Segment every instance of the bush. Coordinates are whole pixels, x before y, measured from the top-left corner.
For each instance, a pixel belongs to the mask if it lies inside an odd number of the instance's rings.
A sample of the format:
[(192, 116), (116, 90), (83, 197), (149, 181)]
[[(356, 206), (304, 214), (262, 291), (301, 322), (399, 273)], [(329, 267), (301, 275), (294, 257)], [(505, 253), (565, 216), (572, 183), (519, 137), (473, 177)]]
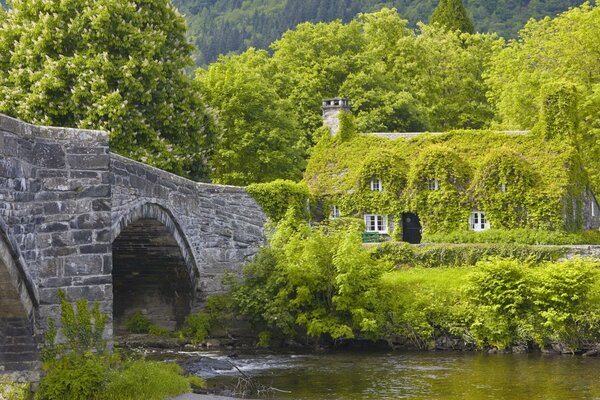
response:
[(0, 375), (0, 399), (5, 400), (25, 400), (29, 399), (30, 389), (28, 383), (19, 383), (15, 382), (8, 376)]
[(152, 325), (149, 319), (142, 314), (141, 310), (136, 310), (132, 317), (128, 319), (125, 323), (125, 327), (128, 332), (138, 334), (142, 334), (149, 333), (150, 329)]
[(495, 259), (477, 264), (477, 271), (471, 275), (467, 289), (469, 297), (469, 303), (473, 305), (473, 320), (470, 327), (470, 332), (479, 346), (490, 345), (503, 349), (515, 342), (527, 342), (530, 338), (523, 334), (526, 330), (521, 329), (527, 318), (532, 307), (531, 300), (531, 286), (527, 279), (526, 265), (514, 260)]
[[(104, 400), (162, 400), (169, 397), (173, 397), (190, 391), (190, 383), (189, 379), (181, 375), (181, 368), (176, 364), (168, 364), (139, 360), (125, 363), (122, 368), (111, 371), (109, 381), (103, 393), (97, 398)], [(194, 382), (199, 382), (195, 378)]]
[(457, 231), (446, 233), (424, 234), (423, 243), (504, 243), (530, 245), (600, 245), (600, 231), (586, 231), (571, 233), (560, 231), (547, 231), (532, 229), (515, 229), (511, 230), (492, 229), (481, 232), (465, 231)]
[(401, 242), (386, 242), (372, 249), (373, 256), (378, 259), (383, 259), (392, 263), (396, 268), (417, 267), (431, 268), (436, 267), (453, 267), (472, 266), (483, 260), (492, 257), (500, 257), (538, 263), (557, 260), (564, 255), (565, 249), (561, 248), (533, 246), (516, 244), (480, 244), (476, 243), (470, 244), (437, 244), (416, 246)]
[(81, 355), (73, 354), (67, 355), (51, 363), (43, 380), (41, 381), (39, 389), (35, 396), (35, 400), (82, 400), (97, 399), (107, 381), (110, 364), (110, 359), (105, 356), (99, 356), (88, 353)]
[(50, 320), (48, 333), (46, 335), (46, 346), (43, 351), (44, 367), (46, 373), (35, 396), (36, 400), (106, 400), (120, 399), (143, 400), (162, 399), (189, 391), (190, 385), (188, 379), (180, 375), (180, 367), (174, 364), (166, 364), (147, 362), (142, 360), (124, 363), (118, 357), (107, 354), (105, 341), (101, 338), (107, 316), (100, 313), (97, 303), (90, 311), (86, 300), (78, 300), (74, 308), (66, 299), (62, 290), (59, 294), (61, 301), (61, 332), (66, 339), (66, 343), (55, 343), (57, 332), (54, 326), (54, 321)]
[(256, 200), (263, 209), (268, 218), (275, 223), (279, 222), (285, 215), (289, 207), (293, 207), (301, 211), (305, 219), (309, 219), (308, 201), (309, 203), (309, 194), (308, 187), (303, 183), (298, 183), (288, 180), (279, 179), (274, 181), (266, 183), (250, 184), (246, 189), (251, 196)]
[(198, 344), (203, 342), (207, 336), (209, 331), (210, 325), (210, 316), (205, 313), (200, 313), (196, 314), (192, 314), (186, 317), (183, 328), (181, 329), (181, 333), (187, 338), (191, 339), (194, 344)]

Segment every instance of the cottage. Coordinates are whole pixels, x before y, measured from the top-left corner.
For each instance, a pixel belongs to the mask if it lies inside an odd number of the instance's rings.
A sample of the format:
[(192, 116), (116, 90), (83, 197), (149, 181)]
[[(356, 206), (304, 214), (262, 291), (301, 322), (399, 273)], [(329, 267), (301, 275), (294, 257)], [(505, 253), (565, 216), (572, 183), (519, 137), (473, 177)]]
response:
[(428, 233), (473, 230), (529, 228), (548, 230), (580, 231), (600, 228), (600, 208), (579, 153), (576, 134), (568, 129), (553, 137), (544, 134), (543, 130), (525, 131), (460, 130), (450, 132), (406, 133), (360, 133), (354, 132), (348, 99), (336, 98), (323, 101), (324, 124), (330, 134), (324, 133), (315, 147), (305, 174), (305, 179), (313, 195), (320, 199), (331, 219), (346, 216), (359, 217), (364, 220), (366, 232), (393, 237), (412, 243), (420, 242), (422, 232)]

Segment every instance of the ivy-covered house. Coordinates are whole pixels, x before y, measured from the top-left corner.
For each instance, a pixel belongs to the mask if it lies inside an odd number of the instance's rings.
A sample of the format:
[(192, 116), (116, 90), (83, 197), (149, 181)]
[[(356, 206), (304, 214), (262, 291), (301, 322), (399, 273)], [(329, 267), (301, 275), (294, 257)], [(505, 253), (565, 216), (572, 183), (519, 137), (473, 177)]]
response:
[(347, 99), (336, 98), (323, 101), (324, 125), (320, 139), (313, 151), (305, 175), (305, 180), (313, 196), (320, 200), (330, 219), (345, 216), (359, 217), (364, 220), (367, 232), (387, 235), (412, 243), (420, 242), (422, 232), (431, 233), (464, 230), (482, 231), (492, 228), (510, 229), (521, 228), (573, 231), (600, 229), (600, 207), (590, 184), (578, 150), (577, 129), (567, 123), (557, 126), (551, 116), (559, 114), (549, 106), (545, 110), (549, 116), (533, 132), (518, 131), (463, 130), (440, 133), (356, 133)]

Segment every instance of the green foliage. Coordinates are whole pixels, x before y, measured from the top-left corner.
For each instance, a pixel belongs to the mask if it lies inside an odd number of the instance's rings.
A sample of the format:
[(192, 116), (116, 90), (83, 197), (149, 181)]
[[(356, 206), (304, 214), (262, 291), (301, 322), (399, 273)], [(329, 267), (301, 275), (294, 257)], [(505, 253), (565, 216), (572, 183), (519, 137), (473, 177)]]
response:
[[(443, 232), (459, 231), (458, 235), (472, 236), (467, 231), (470, 211), (484, 211), (494, 230), (525, 228), (547, 231), (557, 230), (577, 231), (582, 229), (582, 194), (588, 181), (588, 167), (583, 165), (577, 149), (568, 143), (557, 141), (546, 141), (541, 135), (469, 130), (465, 131), (453, 131), (439, 135), (419, 135), (408, 139), (402, 138), (392, 140), (370, 135), (356, 135), (344, 141), (325, 137), (314, 147), (304, 177), (312, 196), (327, 205), (338, 205), (345, 216), (359, 216), (363, 213), (378, 213), (391, 215), (398, 219), (405, 211), (419, 214), (426, 240)], [(380, 175), (383, 180), (383, 192), (371, 191), (368, 182), (375, 175)], [(504, 233), (481, 232), (482, 238), (501, 237)]]
[(490, 345), (502, 349), (506, 348), (516, 341), (521, 343), (527, 341), (528, 337), (523, 337), (522, 326), (527, 323), (527, 311), (531, 309), (531, 289), (526, 280), (526, 274), (521, 263), (515, 260), (507, 260), (495, 259), (490, 261), (480, 263), (476, 272), (471, 275), (467, 291), (470, 301), (475, 307), (473, 319), (470, 328), (471, 332), (479, 347)]
[(406, 270), (389, 272), (383, 275), (378, 286), (378, 297), (377, 314), (381, 327), (378, 333), (380, 337), (398, 341), (407, 340), (415, 347), (421, 349), (426, 349), (430, 347), (430, 341), (437, 337), (446, 336), (463, 337), (467, 336), (468, 312), (469, 305), (464, 301), (463, 288), (466, 284), (470, 269), (464, 268), (436, 268), (430, 269), (414, 268)]
[(464, 228), (468, 219), (469, 210), (464, 207), (465, 199), (464, 193), (467, 187), (469, 176), (469, 170), (459, 155), (445, 147), (431, 146), (422, 152), (412, 166), (408, 181), (406, 200), (408, 209), (419, 213), (424, 232), (448, 231)]
[(141, 310), (136, 310), (134, 314), (125, 322), (125, 327), (128, 332), (136, 334), (141, 334), (148, 333), (152, 324), (148, 318), (144, 316)]
[(544, 85), (541, 89), (541, 93), (542, 103), (538, 128), (546, 139), (561, 139), (576, 145), (579, 143), (578, 130), (579, 121), (576, 86), (561, 82), (559, 83), (553, 82)]
[(221, 131), (210, 162), (212, 180), (217, 183), (243, 185), (259, 182), (267, 182), (278, 178), (291, 179), (299, 178), (304, 165), (304, 157), (306, 137), (299, 128), (297, 117), (292, 110), (290, 100), (280, 95), (271, 80), (276, 68), (267, 52), (251, 49), (241, 55), (221, 58), (206, 70), (197, 70), (196, 80), (209, 106), (217, 110), (217, 123)]
[[(239, 53), (250, 47), (254, 47), (266, 49), (272, 41), (278, 38), (286, 31), (305, 21), (318, 22), (332, 21), (340, 19), (346, 23), (362, 12), (374, 12), (383, 7), (397, 8), (402, 16), (408, 19), (413, 26), (419, 21), (426, 21), (438, 4), (437, 0), (317, 0), (303, 2), (290, 0), (250, 0), (242, 2), (230, 0), (211, 1), (197, 0), (175, 0), (174, 4), (186, 15), (190, 39), (198, 46), (197, 61), (200, 66), (215, 61), (220, 54)], [(513, 1), (469, 0), (465, 3), (479, 32), (495, 32), (506, 37), (514, 37), (519, 29), (531, 18), (537, 19), (555, 15), (560, 12), (580, 5), (581, 1), (573, 0), (539, 1), (517, 0)]]
[(418, 348), (431, 348), (433, 340), (443, 337), (450, 337), (480, 348), (491, 346), (504, 349), (516, 344), (547, 346), (558, 341), (576, 350), (600, 339), (596, 326), (600, 321), (600, 264), (594, 260), (555, 261), (564, 255), (564, 249), (507, 244), (495, 245), (451, 245), (411, 246), (400, 243), (386, 243), (366, 250), (360, 242), (360, 229), (350, 224), (309, 228), (293, 219), (293, 214), (288, 214), (271, 239), (271, 246), (264, 249), (244, 271), (244, 281), (235, 287), (232, 296), (236, 311), (251, 321), (259, 332), (259, 345), (266, 345), (271, 337), (279, 335), (335, 340), (357, 338), (409, 343)]
[(55, 323), (53, 319), (49, 319), (49, 324), (47, 332), (45, 333), (46, 345), (42, 351), (42, 360), (51, 363), (62, 355), (77, 354), (82, 354), (88, 352), (104, 353), (106, 349), (106, 342), (103, 337), (105, 327), (107, 320), (107, 316), (99, 311), (99, 304), (95, 303), (90, 312), (87, 300), (83, 299), (78, 299), (74, 305), (68, 302), (64, 291), (58, 290), (58, 296), (60, 301), (61, 311), (61, 332), (65, 341), (60, 343), (56, 342), (57, 331), (55, 327)]
[[(600, 109), (598, 105), (598, 95), (600, 88), (600, 60), (593, 55), (600, 51), (600, 27), (597, 22), (600, 17), (600, 7), (585, 3), (552, 19), (548, 17), (538, 21), (531, 21), (520, 31), (518, 40), (511, 41), (499, 52), (492, 57), (487, 78), (490, 88), (489, 97), (497, 109), (502, 126), (511, 129), (531, 129), (536, 123), (542, 127), (542, 134), (568, 141), (564, 134), (573, 135), (578, 127), (581, 137), (581, 150), (584, 163), (590, 174), (592, 187), (596, 192), (600, 191), (600, 129)], [(563, 135), (558, 135), (555, 124), (564, 124)], [(578, 113), (575, 112), (574, 87), (579, 101)]]
[(197, 73), (197, 79), (208, 102), (217, 112), (223, 132), (217, 143), (212, 163), (213, 175), (217, 181), (227, 183), (263, 182), (279, 178), (295, 179), (302, 169), (307, 149), (323, 137), (321, 102), (323, 98), (345, 96), (350, 98), (356, 118), (341, 117), (340, 139), (345, 142), (354, 132), (375, 131), (419, 131), (427, 129), (480, 128), (486, 126), (493, 114), (485, 94), (487, 89), (482, 77), (485, 65), (498, 43), (493, 35), (472, 35), (420, 24), (417, 30), (410, 29), (395, 9), (384, 8), (377, 12), (360, 15), (352, 22), (302, 23), (272, 44), (273, 54), (251, 48), (240, 55), (229, 55)]
[(207, 112), (198, 91), (183, 69), (192, 65), (192, 47), (185, 39), (185, 21), (168, 0), (139, 0), (126, 2), (117, 0), (75, 1), (13, 0), (0, 23), (0, 111), (36, 124), (105, 130), (110, 134), (111, 150), (129, 157), (179, 174), (206, 179), (207, 173), (204, 162), (215, 133), (213, 118)]
[(302, 182), (298, 183), (286, 180), (276, 180), (268, 183), (254, 184), (247, 186), (246, 190), (260, 205), (269, 219), (277, 224), (285, 215), (289, 207), (293, 207), (302, 212), (308, 220), (308, 211), (309, 193), (307, 185)]
[(516, 229), (527, 225), (527, 212), (530, 200), (528, 195), (537, 178), (531, 170), (531, 168), (522, 158), (505, 148), (492, 150), (475, 177), (472, 184), (472, 190), (473, 202), (478, 205), (478, 210), (484, 210), (488, 219), (494, 221), (494, 228), (507, 229)]
[[(67, 302), (64, 292), (58, 291), (61, 302), (61, 333), (66, 342), (56, 343), (57, 331), (51, 319), (46, 337), (46, 346), (43, 350), (44, 368), (46, 372), (35, 395), (36, 400), (117, 400), (127, 399), (132, 400), (163, 399), (169, 396), (175, 396), (189, 391), (191, 383), (198, 384), (197, 378), (190, 380), (180, 375), (181, 369), (178, 365), (143, 361), (123, 362), (118, 355), (111, 355), (106, 352), (106, 344), (102, 337), (107, 317), (100, 312), (97, 303), (90, 311), (86, 300), (79, 299), (74, 306)], [(144, 320), (140, 313), (136, 320), (136, 326), (140, 326)], [(148, 329), (151, 333), (155, 326), (151, 324)]]
[(293, 214), (289, 213), (279, 224), (278, 229), (271, 239), (271, 247), (262, 250), (257, 257), (244, 271), (245, 282), (236, 288), (233, 297), (240, 313), (247, 317), (256, 325), (265, 325), (277, 332), (289, 335), (295, 335), (302, 332), (312, 337), (328, 336), (334, 339), (351, 338), (360, 331), (369, 336), (376, 330), (376, 322), (372, 313), (376, 298), (373, 291), (378, 276), (388, 267), (388, 263), (376, 263), (362, 246), (359, 229), (352, 225), (338, 230), (325, 227), (308, 229), (304, 223), (297, 224)]
[[(13, 381), (9, 376), (5, 375), (0, 375), (0, 398), (4, 400), (28, 400), (30, 397), (30, 385), (27, 383), (18, 383)], [(0, 11), (0, 15), (3, 13)]]
[(493, 229), (481, 232), (461, 231), (456, 231), (448, 233), (443, 233), (429, 234), (424, 236), (424, 242), (431, 243), (487, 243), (533, 245), (600, 245), (600, 232), (596, 231), (585, 231), (573, 233), (569, 233), (562, 231), (548, 231), (533, 229), (522, 229), (509, 230)]
[(47, 370), (47, 374), (41, 382), (38, 390), (35, 396), (35, 400), (84, 400), (97, 399), (103, 391), (108, 378), (111, 361), (110, 357), (104, 355), (100, 356), (87, 352), (82, 353), (66, 355), (46, 366)]
[(468, 33), (474, 33), (475, 29), (473, 23), (469, 17), (465, 8), (462, 0), (440, 0), (438, 5), (430, 17), (430, 24), (438, 24), (445, 27), (450, 30), (457, 30)]
[(450, 244), (446, 243), (420, 246), (415, 246), (400, 242), (386, 242), (372, 249), (372, 254), (377, 259), (381, 259), (391, 262), (396, 268), (401, 269), (419, 267), (424, 268), (472, 266), (483, 260), (493, 257), (498, 257), (537, 263), (556, 260), (563, 256), (565, 252), (563, 248), (540, 246), (533, 246), (509, 243), (489, 244)]
[(196, 314), (191, 314), (186, 317), (183, 328), (181, 329), (181, 333), (187, 338), (191, 339), (193, 344), (198, 344), (203, 342), (208, 335), (211, 325), (211, 318), (209, 314), (203, 313)]
[[(169, 364), (139, 360), (125, 363), (121, 369), (113, 370), (110, 375), (110, 380), (103, 392), (98, 398), (104, 400), (161, 400), (189, 392), (190, 388), (190, 379), (181, 375), (182, 370), (180, 366), (176, 364)], [(203, 382), (198, 382), (198, 378), (194, 377), (193, 381), (196, 385)]]

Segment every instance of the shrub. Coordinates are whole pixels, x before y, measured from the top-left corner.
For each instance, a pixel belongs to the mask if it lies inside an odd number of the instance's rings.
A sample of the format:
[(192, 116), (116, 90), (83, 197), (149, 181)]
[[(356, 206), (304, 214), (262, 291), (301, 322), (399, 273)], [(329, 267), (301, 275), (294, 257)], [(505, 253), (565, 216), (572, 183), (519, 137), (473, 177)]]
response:
[(125, 323), (126, 330), (131, 333), (140, 334), (149, 333), (150, 329), (152, 325), (149, 319), (144, 316), (140, 310), (136, 310), (132, 317), (128, 319)]
[(251, 184), (246, 188), (249, 194), (257, 201), (271, 221), (277, 223), (284, 217), (289, 207), (294, 207), (298, 210), (302, 210), (304, 218), (308, 220), (309, 214), (308, 206), (309, 196), (308, 187), (303, 183), (298, 183), (287, 180), (279, 179), (268, 183)]
[(581, 260), (574, 260), (566, 262), (551, 264), (533, 271), (533, 280), (532, 291), (535, 307), (535, 338), (538, 345), (543, 346), (549, 342), (559, 342), (564, 343), (574, 348), (580, 348), (587, 340), (594, 341), (598, 335), (597, 328), (600, 321), (600, 316), (597, 309), (590, 307), (593, 286), (598, 277), (598, 271), (588, 263)]
[(164, 327), (155, 324), (151, 324), (148, 330), (148, 334), (153, 336), (162, 337), (171, 337), (175, 334), (172, 331)]
[(431, 268), (436, 267), (453, 267), (472, 266), (485, 259), (492, 257), (512, 258), (517, 260), (540, 263), (540, 262), (556, 260), (565, 254), (565, 250), (561, 248), (534, 246), (515, 244), (438, 244), (415, 246), (400, 242), (386, 242), (372, 249), (374, 258), (390, 261), (396, 268), (417, 267)]
[(82, 355), (74, 354), (70, 354), (52, 362), (51, 364), (46, 366), (47, 374), (41, 382), (38, 390), (35, 396), (35, 400), (88, 400), (99, 399), (98, 394), (102, 392), (107, 381), (110, 365), (110, 359), (106, 356), (99, 356), (88, 353)]
[(574, 233), (569, 233), (562, 231), (548, 231), (524, 228), (524, 229), (503, 230), (499, 229), (492, 229), (481, 232), (463, 231), (456, 231), (448, 233), (425, 234), (423, 238), (423, 242), (428, 243), (510, 243), (532, 245), (580, 245), (585, 244), (596, 245), (600, 245), (600, 231), (585, 231)]
[(180, 367), (173, 364), (152, 363), (141, 360), (123, 364), (118, 356), (111, 356), (106, 353), (106, 344), (102, 337), (107, 316), (99, 312), (99, 306), (95, 304), (90, 311), (86, 300), (77, 300), (75, 307), (66, 301), (64, 293), (60, 290), (62, 331), (67, 343), (56, 343), (57, 330), (54, 326), (54, 321), (50, 320), (49, 329), (46, 335), (46, 347), (43, 352), (46, 375), (42, 380), (38, 391), (35, 396), (36, 400), (106, 400), (120, 399), (143, 400), (162, 399), (189, 391), (190, 385), (187, 378), (180, 376)]
[(181, 329), (181, 333), (187, 338), (191, 339), (194, 344), (200, 343), (204, 341), (208, 334), (210, 326), (210, 316), (205, 313), (199, 313), (197, 314), (191, 314), (186, 317), (183, 328)]
[(25, 400), (29, 399), (29, 395), (30, 391), (28, 383), (19, 383), (15, 382), (8, 376), (4, 375), (0, 375), (0, 399), (7, 400)]
[(512, 260), (495, 259), (479, 263), (477, 271), (472, 274), (467, 289), (470, 304), (474, 305), (473, 312), (473, 321), (470, 327), (471, 333), (479, 346), (490, 345), (503, 349), (511, 345), (516, 340), (526, 342), (530, 337), (523, 337), (519, 328), (527, 318), (527, 313), (531, 308), (531, 288), (526, 278), (527, 273), (522, 263)]
[(104, 400), (162, 400), (169, 397), (173, 397), (190, 391), (190, 381), (185, 377), (181, 375), (181, 368), (176, 364), (169, 364), (139, 360), (125, 363), (121, 369), (117, 369), (111, 372), (109, 382), (103, 392), (98, 398)]

